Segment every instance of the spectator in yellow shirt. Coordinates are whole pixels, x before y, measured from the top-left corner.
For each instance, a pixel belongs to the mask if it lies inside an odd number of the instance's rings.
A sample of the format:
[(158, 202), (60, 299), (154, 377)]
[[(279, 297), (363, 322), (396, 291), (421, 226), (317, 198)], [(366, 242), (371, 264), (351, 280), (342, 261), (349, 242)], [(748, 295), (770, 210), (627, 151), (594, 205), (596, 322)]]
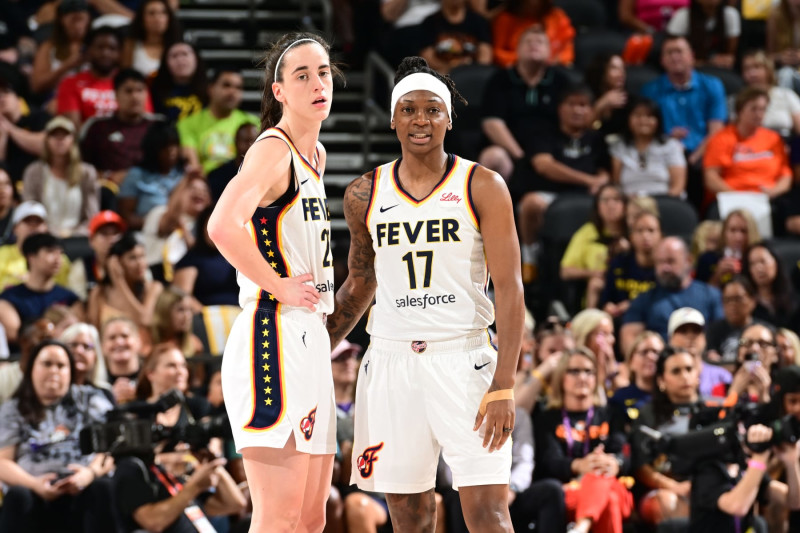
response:
[(610, 246), (622, 244), (627, 233), (625, 219), (626, 198), (618, 185), (606, 184), (601, 187), (595, 197), (591, 220), (585, 224), (573, 235), (561, 260), (560, 275), (563, 280), (580, 280), (587, 281), (586, 308), (597, 307), (599, 297), (604, 285), (604, 278), (608, 260)]
[[(44, 206), (40, 203), (32, 201), (28, 201), (20, 204), (14, 211), (11, 221), (13, 234), (15, 239), (15, 243), (0, 246), (0, 292), (11, 285), (17, 285), (26, 281), (28, 272), (28, 267), (25, 259), (21, 251), (22, 243), (29, 234), (48, 232), (47, 212)], [(62, 265), (55, 278), (57, 284), (67, 286), (70, 268), (70, 263), (66, 255), (62, 255)]]

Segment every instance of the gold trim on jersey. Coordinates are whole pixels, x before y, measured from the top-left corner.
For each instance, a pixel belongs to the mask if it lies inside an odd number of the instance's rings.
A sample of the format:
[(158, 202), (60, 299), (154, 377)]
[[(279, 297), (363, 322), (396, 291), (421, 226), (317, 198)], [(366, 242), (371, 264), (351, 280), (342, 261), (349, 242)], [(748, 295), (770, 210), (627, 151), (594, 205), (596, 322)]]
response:
[[(382, 166), (374, 169), (373, 174), (373, 179), (371, 188), (370, 193), (370, 197), (368, 205), (365, 216), (365, 223), (367, 228), (371, 227), (370, 226), (371, 215), (375, 205), (376, 201), (378, 186), (379, 182), (382, 172)], [(396, 159), (392, 164), (393, 165), (397, 163)]]
[(475, 172), (479, 166), (477, 163), (473, 163), (472, 167), (467, 171), (467, 177), (464, 181), (464, 197), (466, 201), (467, 212), (476, 230), (480, 231), (480, 226), (476, 212), (472, 202), (471, 189), (471, 182)]
[(403, 190), (399, 182), (399, 177), (397, 174), (397, 165), (399, 160), (394, 161), (391, 168), (391, 183), (396, 193), (410, 205), (415, 206), (419, 206), (436, 196), (437, 192), (441, 190), (448, 182), (455, 173), (461, 162), (461, 158), (454, 155), (452, 165), (447, 174), (443, 177), (432, 191), (426, 196), (420, 200), (416, 200)]

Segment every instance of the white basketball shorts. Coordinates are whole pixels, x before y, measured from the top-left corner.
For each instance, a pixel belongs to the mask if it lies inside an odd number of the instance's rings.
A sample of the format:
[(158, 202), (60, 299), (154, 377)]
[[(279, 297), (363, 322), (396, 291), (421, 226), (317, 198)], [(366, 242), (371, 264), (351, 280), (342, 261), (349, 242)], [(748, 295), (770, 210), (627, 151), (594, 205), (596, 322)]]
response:
[(355, 408), (355, 432), (351, 479), (362, 490), (402, 494), (420, 493), (433, 488), (440, 451), (453, 472), (453, 487), (509, 483), (511, 462), (511, 439), (499, 450), (491, 453), (483, 445), (485, 422), (477, 432), (473, 429), (480, 402), (490, 385), (496, 368), (497, 352), (490, 342), (488, 332), (484, 331), (468, 337), (447, 341), (392, 341), (373, 337), (361, 364), (358, 377)]
[(335, 404), (330, 362), (330, 342), (321, 314), (296, 309), (277, 311), (252, 304), (245, 307), (235, 321), (224, 351), (222, 365), (222, 382), (225, 404), (232, 428), (237, 452), (247, 447), (264, 447), (283, 448), (292, 432), (298, 451), (314, 454), (332, 454), (336, 451), (335, 428)]

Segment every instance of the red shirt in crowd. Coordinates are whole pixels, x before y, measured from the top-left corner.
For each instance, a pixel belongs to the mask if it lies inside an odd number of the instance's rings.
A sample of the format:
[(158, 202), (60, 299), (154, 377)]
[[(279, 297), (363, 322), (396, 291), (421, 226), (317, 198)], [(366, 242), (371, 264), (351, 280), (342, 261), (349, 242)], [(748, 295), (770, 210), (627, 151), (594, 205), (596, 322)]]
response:
[[(57, 113), (62, 114), (69, 112), (76, 111), (80, 113), (81, 121), (85, 121), (94, 116), (104, 116), (111, 115), (117, 108), (113, 84), (113, 76), (105, 78), (98, 78), (90, 70), (86, 70), (65, 78), (59, 85), (57, 92)], [(153, 112), (152, 103), (148, 94), (146, 106), (147, 112)]]

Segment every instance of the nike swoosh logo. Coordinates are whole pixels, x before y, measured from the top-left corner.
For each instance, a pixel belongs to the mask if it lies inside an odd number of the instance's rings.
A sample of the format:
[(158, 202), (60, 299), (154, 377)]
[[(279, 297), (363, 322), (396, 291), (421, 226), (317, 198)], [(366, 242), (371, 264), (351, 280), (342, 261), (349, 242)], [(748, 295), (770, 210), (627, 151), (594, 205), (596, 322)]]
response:
[(301, 182), (300, 184), (302, 185), (309, 181), (310, 178), (307, 178), (307, 179)]
[(480, 365), (475, 364), (474, 367), (475, 370), (479, 370), (486, 366), (490, 364), (490, 362), (487, 362), (483, 364), (479, 366)]
[(380, 207), (380, 212), (382, 213), (391, 209), (398, 206), (400, 204), (395, 204), (395, 205), (388, 207)]

